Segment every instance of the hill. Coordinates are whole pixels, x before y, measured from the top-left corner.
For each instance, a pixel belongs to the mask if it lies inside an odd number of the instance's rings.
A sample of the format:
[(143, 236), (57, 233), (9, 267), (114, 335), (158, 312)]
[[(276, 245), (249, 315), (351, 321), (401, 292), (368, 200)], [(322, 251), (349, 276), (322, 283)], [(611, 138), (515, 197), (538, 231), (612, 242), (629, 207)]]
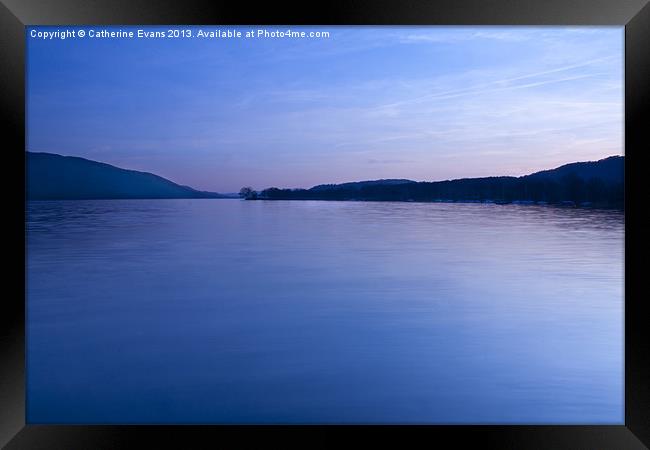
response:
[(537, 172), (527, 176), (529, 179), (552, 179), (559, 180), (563, 177), (568, 176), (576, 176), (585, 181), (597, 178), (607, 182), (623, 182), (624, 174), (624, 156), (612, 156), (598, 161), (580, 162), (567, 164), (554, 169)]
[(477, 178), (469, 178), (431, 182), (417, 182), (409, 180), (380, 180), (316, 186), (310, 189), (286, 189), (270, 188), (254, 194), (251, 198), (275, 200), (350, 200), (373, 201), (442, 201), (510, 203), (514, 202), (566, 204), (623, 208), (624, 168), (624, 156), (613, 156), (598, 161), (580, 162), (567, 164), (554, 169), (542, 171), (519, 177), (504, 176)]
[(126, 199), (181, 198), (222, 198), (220, 194), (209, 192), (198, 191), (187, 186), (183, 186), (151, 173), (119, 168), (111, 165), (77, 157), (63, 156), (59, 154), (26, 152), (26, 195), (29, 200), (78, 199)]

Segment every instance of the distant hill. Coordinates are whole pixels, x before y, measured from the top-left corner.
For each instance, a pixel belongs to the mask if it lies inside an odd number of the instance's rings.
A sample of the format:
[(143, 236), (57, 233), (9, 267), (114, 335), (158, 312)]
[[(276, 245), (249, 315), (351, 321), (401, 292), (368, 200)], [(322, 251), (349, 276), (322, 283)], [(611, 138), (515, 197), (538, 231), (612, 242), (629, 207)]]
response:
[(127, 199), (182, 198), (221, 198), (221, 194), (199, 191), (186, 186), (179, 185), (159, 176), (150, 173), (124, 169), (107, 164), (78, 157), (71, 157), (48, 153), (26, 152), (26, 188), (27, 198), (32, 200), (61, 199)]
[(309, 189), (312, 191), (322, 191), (344, 189), (361, 189), (365, 187), (377, 185), (397, 185), (411, 183), (415, 183), (414, 181), (405, 179), (382, 179), (380, 180), (375, 180), (355, 182), (350, 182), (339, 184), (324, 184), (315, 186)]
[(502, 176), (496, 177), (470, 178), (432, 182), (417, 182), (409, 180), (380, 180), (316, 186), (310, 189), (287, 189), (269, 188), (250, 196), (251, 199), (288, 200), (349, 200), (372, 201), (442, 201), (510, 203), (514, 202), (568, 204), (591, 206), (623, 208), (624, 168), (624, 156), (613, 156), (598, 161), (582, 162), (567, 164), (554, 169), (542, 171), (519, 177)]
[(598, 161), (580, 162), (567, 164), (554, 169), (537, 172), (527, 176), (529, 179), (552, 179), (559, 180), (563, 177), (568, 176), (576, 176), (585, 181), (596, 178), (600, 179), (606, 182), (623, 182), (624, 178), (624, 156), (612, 156)]

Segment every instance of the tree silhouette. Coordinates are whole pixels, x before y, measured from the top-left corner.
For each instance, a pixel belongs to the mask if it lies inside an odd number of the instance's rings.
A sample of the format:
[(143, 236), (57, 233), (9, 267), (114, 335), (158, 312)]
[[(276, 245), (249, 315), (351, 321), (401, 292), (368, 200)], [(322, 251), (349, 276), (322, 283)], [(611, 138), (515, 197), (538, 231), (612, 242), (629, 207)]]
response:
[(257, 198), (257, 193), (252, 188), (247, 186), (248, 187), (242, 187), (239, 192), (239, 196), (243, 198), (248, 200)]

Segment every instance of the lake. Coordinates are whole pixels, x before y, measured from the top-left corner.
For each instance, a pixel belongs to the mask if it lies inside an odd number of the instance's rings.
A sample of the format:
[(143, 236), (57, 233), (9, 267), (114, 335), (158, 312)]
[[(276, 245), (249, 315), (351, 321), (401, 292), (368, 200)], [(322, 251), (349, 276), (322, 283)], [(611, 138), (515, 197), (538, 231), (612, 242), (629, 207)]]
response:
[(125, 200), (28, 202), (26, 211), (27, 373), (27, 422), (34, 423), (252, 423), (624, 424), (624, 217), (623, 212), (522, 205), (420, 203), (216, 200)]

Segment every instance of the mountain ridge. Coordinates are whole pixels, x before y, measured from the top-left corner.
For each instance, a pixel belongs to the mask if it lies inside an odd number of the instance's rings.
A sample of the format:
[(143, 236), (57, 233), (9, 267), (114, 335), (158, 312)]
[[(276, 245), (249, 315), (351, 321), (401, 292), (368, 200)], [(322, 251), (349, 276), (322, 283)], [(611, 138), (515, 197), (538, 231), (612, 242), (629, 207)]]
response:
[(575, 162), (517, 177), (513, 176), (498, 176), (474, 178), (465, 178), (441, 181), (383, 180), (371, 180), (330, 185), (320, 185), (307, 189), (280, 189), (272, 187), (246, 197), (250, 199), (289, 200), (347, 200), (370, 201), (442, 201), (511, 203), (515, 202), (534, 203), (554, 203), (623, 208), (624, 156), (614, 155), (595, 161)]
[[(507, 203), (517, 202), (589, 204), (622, 208), (624, 177), (624, 156), (615, 155), (595, 161), (575, 162), (521, 176), (497, 176), (436, 181), (416, 181), (405, 179), (384, 179), (317, 185), (307, 189), (287, 189), (269, 188), (260, 192), (252, 191), (246, 199), (289, 200), (349, 200), (372, 201), (459, 201)], [(231, 195), (196, 190), (188, 186), (178, 184), (153, 173), (121, 168), (109, 164), (80, 157), (41, 152), (26, 152), (26, 164), (27, 172), (26, 195), (28, 200), (93, 199), (151, 199), (174, 198), (230, 198)]]
[[(535, 176), (535, 177), (556, 176), (556, 171), (565, 171), (574, 172), (573, 168), (583, 167), (594, 163), (615, 162), (619, 160), (624, 160), (624, 156), (618, 155), (612, 155), (598, 160), (567, 163), (551, 169), (546, 169), (524, 175), (517, 176), (501, 175), (496, 175), (480, 177), (467, 177), (461, 178), (430, 181), (419, 181), (407, 179), (382, 179), (354, 181), (339, 183), (334, 183), (320, 184), (307, 189), (310, 190), (320, 190), (359, 185), (367, 185), (391, 184), (426, 183), (431, 183), (446, 182), (462, 180), (490, 179), (511, 178), (518, 178), (518, 179)], [(588, 175), (586, 178), (590, 178)]]
[(222, 194), (196, 190), (188, 186), (178, 184), (153, 173), (121, 168), (110, 164), (74, 156), (66, 156), (52, 153), (27, 151), (26, 156), (26, 197), (30, 200), (98, 199), (204, 198), (225, 198)]

